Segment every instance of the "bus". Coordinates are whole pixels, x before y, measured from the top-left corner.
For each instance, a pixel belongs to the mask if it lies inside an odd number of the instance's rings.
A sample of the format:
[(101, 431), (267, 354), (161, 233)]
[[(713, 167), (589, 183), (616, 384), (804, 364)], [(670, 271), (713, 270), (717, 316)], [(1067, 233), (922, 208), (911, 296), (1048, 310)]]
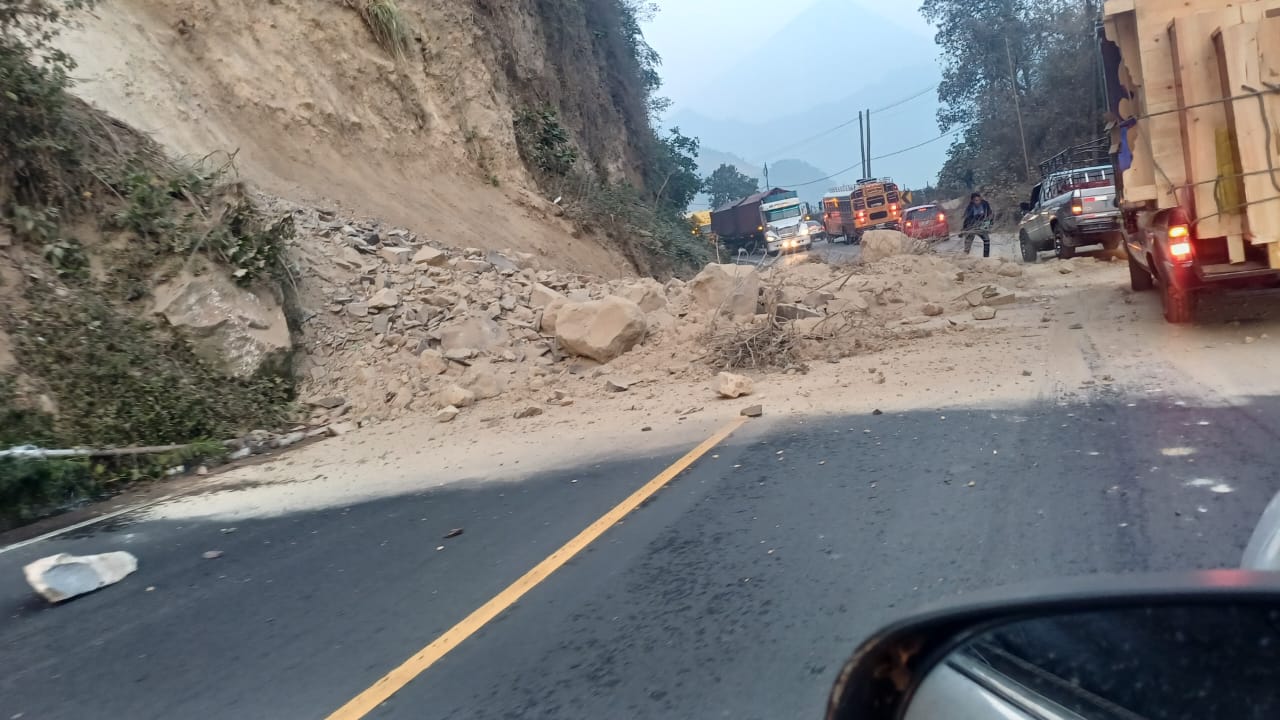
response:
[(862, 234), (869, 230), (878, 229), (887, 229), (900, 230), (902, 207), (899, 187), (889, 178), (859, 180), (852, 190), (851, 200), (856, 240), (860, 240)]

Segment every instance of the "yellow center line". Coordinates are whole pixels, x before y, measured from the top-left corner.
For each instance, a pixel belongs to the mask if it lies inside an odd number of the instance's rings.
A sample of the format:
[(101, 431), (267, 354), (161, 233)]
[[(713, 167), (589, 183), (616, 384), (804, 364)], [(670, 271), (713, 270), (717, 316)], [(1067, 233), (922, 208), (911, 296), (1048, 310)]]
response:
[(747, 418), (737, 418), (715, 433), (648, 482), (475, 611), (330, 715), (326, 720), (358, 720), (366, 716), (476, 632), (518, 601), (525, 594), (541, 583), (709, 451), (727, 438), (746, 422)]

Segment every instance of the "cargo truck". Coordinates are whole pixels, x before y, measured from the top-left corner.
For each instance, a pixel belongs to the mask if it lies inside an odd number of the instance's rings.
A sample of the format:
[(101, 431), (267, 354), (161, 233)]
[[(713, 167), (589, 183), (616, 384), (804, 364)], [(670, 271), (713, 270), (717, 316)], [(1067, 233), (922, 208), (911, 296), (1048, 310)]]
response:
[(778, 188), (772, 188), (724, 205), (711, 213), (711, 228), (727, 249), (734, 250), (741, 248), (753, 252), (762, 250), (773, 254), (808, 249), (812, 244), (806, 204), (799, 200), (797, 192)]
[(1280, 285), (1280, 147), (1273, 135), (1280, 122), (1280, 0), (1241, 3), (1230, 0), (1186, 0), (1178, 3), (1110, 0), (1105, 3), (1101, 42), (1116, 188), (1115, 206), (1121, 211), (1132, 288), (1137, 291), (1159, 288), (1165, 318), (1172, 323), (1192, 322), (1200, 295), (1216, 290), (1272, 289)]

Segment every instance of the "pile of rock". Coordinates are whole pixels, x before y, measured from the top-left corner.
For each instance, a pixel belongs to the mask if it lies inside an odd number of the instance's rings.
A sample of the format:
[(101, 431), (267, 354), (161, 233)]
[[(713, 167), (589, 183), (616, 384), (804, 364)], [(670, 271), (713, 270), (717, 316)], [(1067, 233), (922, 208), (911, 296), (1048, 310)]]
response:
[[(479, 403), (501, 398), (510, 406), (495, 417), (536, 417), (535, 409), (573, 403), (562, 384), (605, 365), (598, 378), (620, 363), (629, 368), (663, 368), (668, 372), (712, 372), (705, 362), (707, 334), (722, 324), (748, 325), (773, 320), (790, 324), (805, 340), (805, 350), (815, 357), (843, 355), (875, 348), (875, 341), (927, 334), (927, 329), (900, 330), (905, 317), (937, 319), (964, 304), (958, 289), (978, 287), (983, 275), (999, 275), (1003, 265), (959, 271), (954, 263), (934, 256), (900, 255), (851, 271), (813, 262), (761, 270), (749, 265), (711, 264), (689, 282), (646, 279), (606, 280), (542, 267), (537, 257), (521, 252), (447, 248), (403, 231), (310, 216), (298, 223), (316, 235), (307, 240), (305, 301), (312, 310), (304, 325), (306, 343), (299, 367), (307, 379), (304, 390), (315, 424), (352, 423), (414, 411), (448, 422)], [(619, 392), (596, 380), (598, 392)]]

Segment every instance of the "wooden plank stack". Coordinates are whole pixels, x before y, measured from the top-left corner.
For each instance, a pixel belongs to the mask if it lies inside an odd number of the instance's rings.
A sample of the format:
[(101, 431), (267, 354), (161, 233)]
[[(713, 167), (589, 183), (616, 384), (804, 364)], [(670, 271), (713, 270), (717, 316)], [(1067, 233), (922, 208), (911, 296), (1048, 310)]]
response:
[(1232, 263), (1245, 263), (1246, 243), (1266, 246), (1270, 267), (1280, 269), (1280, 91), (1280, 41), (1280, 0), (1241, 2), (1229, 0), (1107, 0), (1104, 12), (1106, 38), (1117, 45), (1121, 54), (1120, 83), (1131, 96), (1117, 103), (1112, 149), (1120, 148), (1121, 125), (1125, 125), (1133, 164), (1123, 173), (1121, 203), (1128, 209), (1149, 212), (1180, 206), (1192, 213), (1198, 238), (1226, 237)]

